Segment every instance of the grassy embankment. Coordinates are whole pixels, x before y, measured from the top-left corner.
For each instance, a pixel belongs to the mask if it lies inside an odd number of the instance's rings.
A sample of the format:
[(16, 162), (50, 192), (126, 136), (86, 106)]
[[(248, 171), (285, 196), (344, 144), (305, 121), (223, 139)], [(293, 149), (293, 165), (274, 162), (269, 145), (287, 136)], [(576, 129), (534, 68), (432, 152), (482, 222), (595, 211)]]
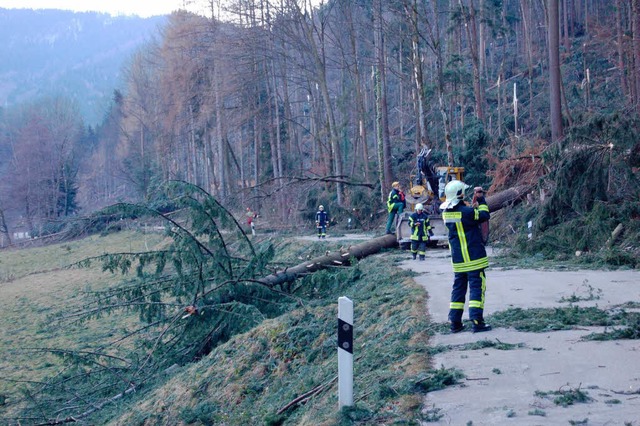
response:
[[(94, 424), (222, 424), (232, 425), (261, 424), (341, 424), (410, 422), (419, 418), (423, 392), (455, 382), (456, 372), (430, 371), (427, 347), (428, 321), (424, 311), (426, 295), (409, 274), (392, 267), (397, 256), (393, 251), (362, 260), (357, 266), (316, 273), (296, 283), (296, 301), (285, 315), (265, 321), (249, 332), (235, 337), (217, 348), (200, 362), (174, 369), (166, 378), (108, 406), (97, 415), (86, 419)], [(4, 305), (0, 317), (2, 346), (0, 350), (1, 393), (5, 399), (5, 409), (15, 410), (20, 390), (33, 388), (33, 381), (44, 380), (60, 368), (60, 359), (27, 348), (57, 347), (88, 350), (102, 342), (113, 340), (138, 319), (133, 317), (109, 317), (63, 328), (52, 327), (48, 319), (61, 312), (70, 312), (82, 305), (84, 292), (105, 288), (118, 281), (118, 277), (103, 273), (98, 266), (90, 269), (63, 269), (83, 258), (107, 252), (145, 250), (160, 242), (161, 236), (121, 233), (41, 248), (2, 252), (0, 295)], [(355, 301), (355, 408), (339, 411), (337, 401), (336, 315), (338, 296), (348, 296)], [(295, 264), (302, 257), (338, 247), (328, 242), (291, 242), (280, 245), (281, 262)]]

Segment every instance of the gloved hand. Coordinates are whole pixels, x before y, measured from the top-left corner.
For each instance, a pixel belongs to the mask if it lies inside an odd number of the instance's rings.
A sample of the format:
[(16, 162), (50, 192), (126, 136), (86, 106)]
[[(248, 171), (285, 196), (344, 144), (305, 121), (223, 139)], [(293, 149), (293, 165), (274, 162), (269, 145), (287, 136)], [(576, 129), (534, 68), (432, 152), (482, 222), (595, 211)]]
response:
[(484, 191), (482, 187), (478, 186), (474, 188), (474, 192), (472, 200), (472, 207), (477, 208), (478, 206), (478, 200), (479, 198), (484, 197)]

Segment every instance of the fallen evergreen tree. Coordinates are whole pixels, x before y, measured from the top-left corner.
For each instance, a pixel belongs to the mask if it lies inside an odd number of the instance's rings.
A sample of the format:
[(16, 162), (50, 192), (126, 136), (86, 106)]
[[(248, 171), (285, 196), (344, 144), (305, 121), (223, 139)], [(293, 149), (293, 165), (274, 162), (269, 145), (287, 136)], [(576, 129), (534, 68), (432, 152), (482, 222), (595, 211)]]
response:
[[(522, 207), (514, 217), (513, 227), (522, 230), (511, 254), (518, 256), (540, 254), (549, 259), (566, 259), (578, 253), (584, 262), (638, 267), (640, 263), (640, 248), (637, 243), (640, 237), (640, 145), (637, 141), (640, 130), (640, 121), (618, 114), (596, 115), (580, 126), (571, 129), (563, 142), (546, 148), (541, 157), (547, 172), (535, 185), (537, 192), (547, 196)], [(528, 221), (533, 221), (532, 238), (527, 237), (527, 231), (523, 225)]]
[[(169, 182), (155, 200), (147, 205), (120, 204), (109, 207), (96, 214), (112, 217), (161, 220), (164, 224), (166, 239), (164, 245), (141, 252), (122, 251), (82, 260), (76, 266), (89, 267), (97, 263), (106, 271), (122, 275), (122, 282), (104, 291), (89, 292), (87, 302), (77, 311), (61, 313), (50, 321), (58, 327), (70, 327), (110, 315), (123, 315), (122, 330), (114, 330), (114, 338), (108, 342), (97, 342), (78, 348), (28, 348), (36, 354), (50, 354), (59, 357), (65, 367), (58, 375), (33, 389), (27, 390), (25, 415), (16, 420), (23, 424), (59, 424), (61, 419), (78, 420), (89, 417), (107, 405), (158, 380), (171, 366), (184, 365), (202, 358), (218, 345), (238, 333), (247, 331), (267, 318), (279, 315), (297, 301), (286, 290), (264, 285), (256, 278), (269, 274), (267, 267), (274, 254), (271, 244), (257, 250), (232, 215), (210, 195), (197, 186), (182, 182)], [(132, 314), (138, 317), (139, 323), (131, 322)]]

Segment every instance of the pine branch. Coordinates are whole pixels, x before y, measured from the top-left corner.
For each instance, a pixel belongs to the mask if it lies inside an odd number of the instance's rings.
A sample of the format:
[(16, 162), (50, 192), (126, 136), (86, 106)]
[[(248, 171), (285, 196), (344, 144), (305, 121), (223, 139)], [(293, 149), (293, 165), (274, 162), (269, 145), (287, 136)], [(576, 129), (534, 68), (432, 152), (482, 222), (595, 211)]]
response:
[(131, 385), (128, 389), (99, 404), (96, 404), (90, 409), (77, 416), (70, 416), (64, 419), (60, 420), (51, 420), (44, 423), (40, 423), (33, 426), (52, 426), (78, 422), (80, 420), (87, 417), (95, 412), (100, 410), (106, 405), (115, 401), (132, 392), (136, 389), (135, 385)]
[[(81, 355), (83, 356), (92, 355), (96, 357), (102, 357), (116, 360), (121, 361), (128, 365), (132, 365), (129, 361), (123, 358), (108, 354), (100, 352), (88, 351), (81, 351), (83, 350), (75, 351), (60, 349), (50, 348), (26, 347), (21, 350), (27, 351), (40, 352), (46, 352), (56, 354), (63, 354), (76, 356)], [(92, 362), (96, 364), (106, 368), (110, 368), (94, 361)]]
[[(201, 187), (195, 184), (184, 181), (175, 180), (170, 182), (181, 184), (198, 190), (201, 194), (205, 196), (215, 204), (219, 208), (226, 213), (227, 217), (232, 220), (236, 227), (241, 233), (244, 237), (245, 241), (248, 245), (253, 255), (256, 256), (255, 250), (251, 241), (246, 234), (239, 222), (235, 219), (234, 215), (206, 191)], [(219, 233), (221, 241), (224, 241), (221, 236)]]
[(301, 395), (293, 400), (277, 411), (278, 416), (283, 413), (293, 406), (298, 404), (318, 394), (338, 380), (338, 376), (336, 376), (329, 381), (317, 386), (311, 390)]

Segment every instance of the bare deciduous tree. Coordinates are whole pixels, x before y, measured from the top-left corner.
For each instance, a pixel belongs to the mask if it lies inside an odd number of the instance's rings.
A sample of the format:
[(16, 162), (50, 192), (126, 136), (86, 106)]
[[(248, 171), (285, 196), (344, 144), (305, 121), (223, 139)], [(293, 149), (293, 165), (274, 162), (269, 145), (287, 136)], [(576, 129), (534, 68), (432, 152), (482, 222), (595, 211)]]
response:
[(559, 5), (558, 0), (549, 0), (548, 9), (548, 36), (549, 44), (548, 48), (549, 56), (549, 83), (550, 105), (550, 119), (552, 138), (553, 143), (559, 140), (563, 137), (562, 113), (561, 106), (561, 81), (560, 66), (559, 43)]

